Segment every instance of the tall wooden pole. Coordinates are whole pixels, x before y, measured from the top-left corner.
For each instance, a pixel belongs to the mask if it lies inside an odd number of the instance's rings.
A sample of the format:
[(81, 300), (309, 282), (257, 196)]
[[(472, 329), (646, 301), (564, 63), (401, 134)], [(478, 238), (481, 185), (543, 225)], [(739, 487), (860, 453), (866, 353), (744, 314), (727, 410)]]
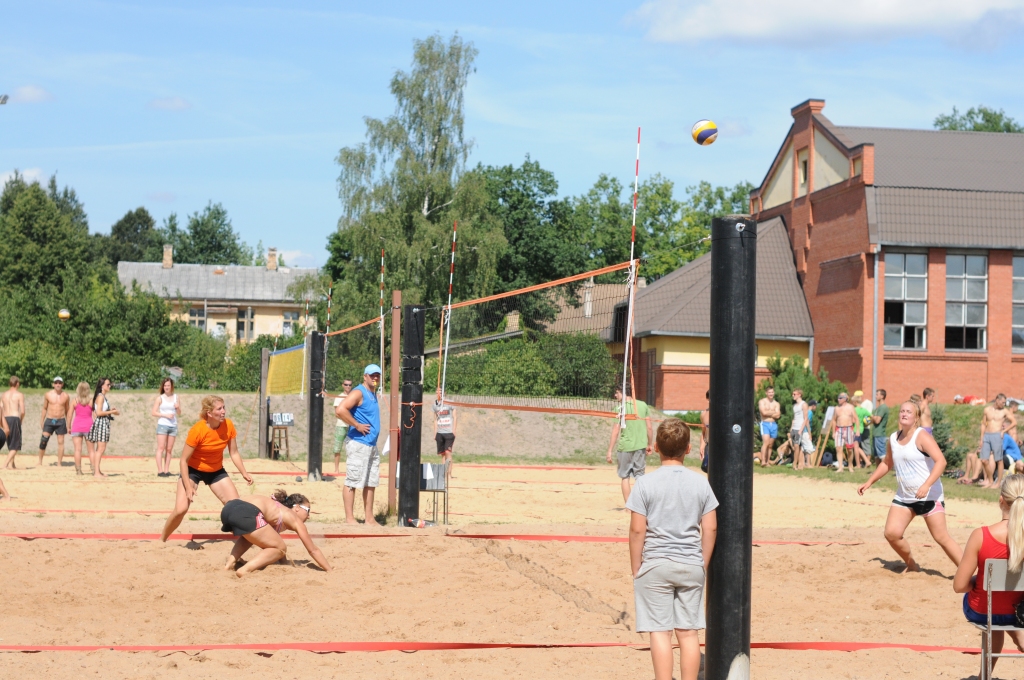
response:
[(268, 437), (268, 429), (267, 384), (267, 379), (269, 367), (269, 358), (270, 350), (264, 347), (261, 351), (261, 360), (259, 394), (258, 413), (258, 444), (257, 455), (261, 458), (269, 458)]
[(308, 440), (307, 469), (308, 481), (322, 481), (323, 432), (324, 400), (324, 356), (326, 337), (323, 333), (315, 331), (310, 334), (309, 368), (308, 421)]
[(422, 368), (423, 364), (425, 328), (425, 310), (414, 305), (406, 305), (404, 311), (403, 356), (402, 369), (401, 450), (401, 463), (399, 483), (398, 526), (407, 526), (407, 520), (419, 518), (419, 505), (421, 470), (421, 439), (423, 380)]
[(396, 493), (398, 480), (396, 476), (398, 459), (400, 450), (400, 422), (401, 358), (400, 343), (402, 292), (396, 289), (392, 294), (391, 319), (392, 317), (390, 398), (389, 425), (390, 448), (388, 464), (389, 477), (388, 488), (388, 501), (389, 513), (393, 515), (397, 513), (397, 498)]

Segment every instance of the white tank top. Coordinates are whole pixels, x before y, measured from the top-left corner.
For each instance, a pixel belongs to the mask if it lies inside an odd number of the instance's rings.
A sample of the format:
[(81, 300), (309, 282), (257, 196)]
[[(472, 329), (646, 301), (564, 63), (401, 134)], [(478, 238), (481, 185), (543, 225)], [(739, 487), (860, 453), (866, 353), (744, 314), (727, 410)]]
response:
[(791, 430), (802, 431), (804, 426), (804, 409), (803, 411), (804, 402), (800, 402), (793, 405), (794, 411), (793, 418), (791, 426)]
[(891, 447), (895, 474), (898, 484), (895, 499), (905, 503), (912, 503), (922, 501), (944, 501), (944, 496), (941, 480), (937, 480), (930, 488), (926, 497), (919, 499), (915, 495), (931, 474), (935, 464), (934, 460), (918, 448), (916, 441), (922, 429), (917, 427), (909, 442), (904, 446), (898, 443), (899, 431), (892, 433), (889, 442)]
[(166, 394), (160, 394), (161, 403), (159, 409), (161, 415), (158, 421), (158, 425), (168, 427), (176, 427), (177, 421), (176, 407), (178, 403), (178, 398), (176, 394), (170, 395), (170, 399)]

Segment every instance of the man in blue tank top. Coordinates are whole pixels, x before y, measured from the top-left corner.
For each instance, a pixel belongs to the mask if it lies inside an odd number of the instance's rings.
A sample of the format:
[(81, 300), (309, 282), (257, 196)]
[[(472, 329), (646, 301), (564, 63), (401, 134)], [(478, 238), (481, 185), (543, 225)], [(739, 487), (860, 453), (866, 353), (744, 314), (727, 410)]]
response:
[(376, 393), (381, 377), (381, 368), (375, 364), (370, 364), (364, 369), (363, 382), (349, 393), (335, 409), (336, 417), (349, 425), (348, 439), (345, 446), (347, 456), (345, 485), (343, 491), (346, 520), (347, 524), (357, 524), (354, 514), (354, 504), (356, 489), (362, 489), (364, 505), (365, 525), (378, 525), (374, 517), (373, 504), (375, 489), (379, 484), (379, 466), (380, 458), (376, 442), (380, 431), (380, 412)]

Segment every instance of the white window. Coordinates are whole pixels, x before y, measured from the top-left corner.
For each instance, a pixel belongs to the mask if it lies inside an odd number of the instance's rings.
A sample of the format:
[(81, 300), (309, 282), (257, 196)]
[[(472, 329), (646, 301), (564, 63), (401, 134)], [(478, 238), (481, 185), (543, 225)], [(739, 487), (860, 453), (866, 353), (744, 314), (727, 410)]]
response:
[(1024, 257), (1013, 257), (1013, 298), (1012, 327), (1012, 346), (1014, 350), (1024, 350)]
[(205, 331), (206, 325), (205, 308), (190, 308), (189, 313), (189, 325), (193, 326)]
[(885, 263), (884, 347), (890, 348), (921, 349), (926, 348), (927, 302), (927, 256), (923, 254), (885, 252)]
[(253, 339), (253, 327), (254, 323), (252, 309), (251, 308), (239, 309), (237, 313), (236, 338), (236, 342), (245, 342)]
[(946, 255), (946, 319), (945, 323), (946, 349), (986, 350), (987, 303), (987, 255)]
[(284, 321), (282, 334), (286, 336), (291, 336), (300, 331), (299, 322), (299, 311), (285, 311), (283, 314)]

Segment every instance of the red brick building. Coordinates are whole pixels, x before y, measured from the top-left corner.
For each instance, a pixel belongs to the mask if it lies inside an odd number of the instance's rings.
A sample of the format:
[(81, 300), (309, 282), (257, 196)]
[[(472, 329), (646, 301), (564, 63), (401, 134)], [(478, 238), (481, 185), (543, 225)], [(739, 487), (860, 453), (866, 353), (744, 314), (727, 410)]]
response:
[(796, 270), (814, 326), (813, 363), (854, 389), (886, 388), (892, 401), (931, 386), (942, 402), (951, 402), (955, 394), (974, 394), (990, 399), (996, 392), (1024, 396), (1024, 135), (836, 126), (823, 115), (824, 100), (809, 100), (792, 109), (793, 123), (761, 186), (751, 194), (751, 212), (761, 223), (780, 217), (786, 226)]

